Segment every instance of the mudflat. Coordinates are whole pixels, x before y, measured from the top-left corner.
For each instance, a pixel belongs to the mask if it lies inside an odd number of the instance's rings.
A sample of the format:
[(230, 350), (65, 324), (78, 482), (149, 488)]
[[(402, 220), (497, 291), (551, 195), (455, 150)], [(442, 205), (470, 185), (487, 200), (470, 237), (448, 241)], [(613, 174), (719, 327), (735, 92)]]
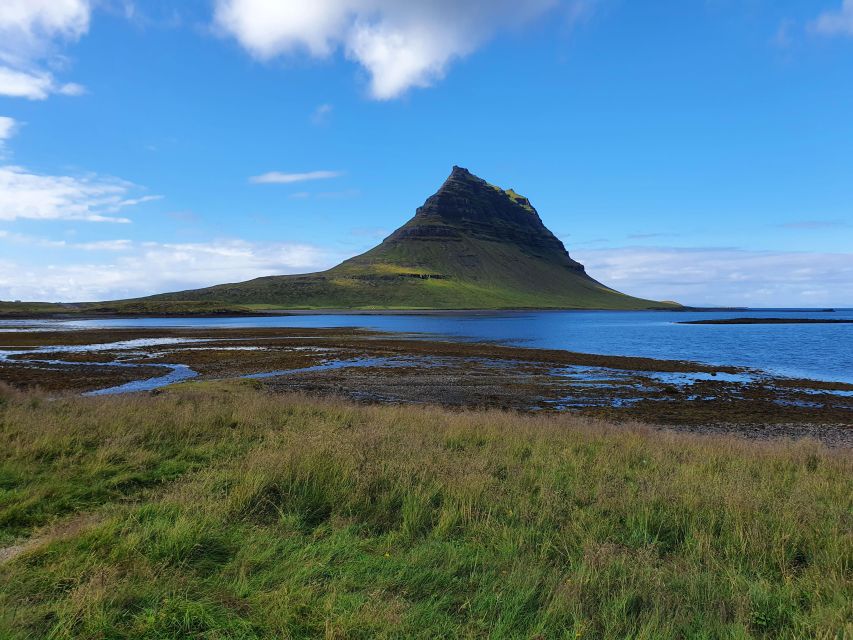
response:
[(52, 393), (81, 393), (101, 391), (135, 382), (129, 389), (154, 393), (159, 384), (148, 384), (169, 367), (189, 368), (198, 381), (250, 377), (269, 392), (303, 391), (314, 395), (343, 397), (366, 403), (440, 405), (457, 408), (495, 408), (524, 412), (567, 412), (611, 420), (636, 420), (663, 428), (703, 433), (726, 433), (752, 438), (814, 438), (832, 446), (853, 447), (853, 385), (776, 377), (739, 367), (715, 367), (693, 362), (587, 354), (565, 351), (510, 347), (499, 344), (431, 340), (418, 336), (381, 333), (350, 329), (257, 328), (213, 329), (182, 329), (176, 328), (5, 332), (0, 339), (0, 380), (21, 389), (39, 388)]

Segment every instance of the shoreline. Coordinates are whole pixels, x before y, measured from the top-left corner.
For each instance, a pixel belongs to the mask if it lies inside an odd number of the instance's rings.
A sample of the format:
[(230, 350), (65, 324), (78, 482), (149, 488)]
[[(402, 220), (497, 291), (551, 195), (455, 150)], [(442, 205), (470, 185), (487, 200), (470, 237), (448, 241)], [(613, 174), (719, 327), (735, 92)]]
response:
[[(600, 313), (634, 313), (641, 312), (664, 313), (730, 313), (741, 312), (830, 313), (848, 310), (844, 308), (789, 308), (709, 307), (647, 308), (643, 309), (572, 308), (541, 308), (533, 307), (450, 309), (376, 309), (354, 308), (304, 309), (271, 309), (259, 310), (225, 309), (220, 311), (172, 312), (159, 310), (148, 312), (126, 312), (116, 311), (94, 312), (85, 310), (47, 311), (30, 310), (19, 312), (3, 312), (2, 306), (10, 303), (0, 303), (0, 321), (45, 320), (151, 319), (195, 318), (202, 319), (284, 316), (312, 316), (335, 315), (372, 316), (484, 316), (508, 314), (585, 312)], [(678, 324), (689, 324), (692, 322), (681, 322)]]
[(804, 318), (749, 318), (745, 317), (743, 318), (707, 319), (687, 321), (680, 321), (676, 324), (689, 325), (770, 325), (793, 324), (853, 324), (853, 319), (826, 319)]
[(460, 341), (454, 342), (352, 329), (261, 328), (237, 329), (126, 328), (4, 333), (3, 348), (17, 353), (0, 360), (0, 381), (22, 389), (38, 388), (57, 394), (99, 392), (124, 385), (123, 390), (158, 393), (159, 386), (146, 386), (154, 367), (181, 367), (199, 382), (243, 378), (271, 393), (303, 392), (320, 397), (341, 397), (367, 404), (434, 405), (457, 409), (494, 408), (524, 413), (567, 413), (618, 421), (628, 420), (695, 433), (727, 433), (757, 439), (811, 436), (832, 446), (853, 447), (853, 384), (778, 377), (742, 367), (706, 365), (687, 361), (601, 355)]
[(608, 312), (630, 313), (637, 312), (665, 312), (670, 311), (723, 312), (746, 311), (742, 309), (619, 309), (535, 308), (459, 309), (347, 309), (281, 309), (259, 310), (231, 310), (220, 312), (155, 312), (149, 313), (135, 312), (131, 313), (111, 312), (100, 313), (82, 312), (48, 312), (39, 314), (21, 313), (0, 314), (0, 320), (86, 320), (111, 319), (196, 318), (203, 319), (207, 318), (291, 316), (347, 315), (362, 316), (385, 315), (427, 316), (496, 315), (518, 313)]

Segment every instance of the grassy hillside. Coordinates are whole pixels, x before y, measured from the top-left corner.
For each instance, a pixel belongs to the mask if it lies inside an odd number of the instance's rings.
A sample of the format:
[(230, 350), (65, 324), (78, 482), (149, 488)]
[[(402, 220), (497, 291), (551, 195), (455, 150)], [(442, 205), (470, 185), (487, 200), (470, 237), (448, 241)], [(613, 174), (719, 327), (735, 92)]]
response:
[(0, 637), (5, 638), (410, 638), (841, 638), (853, 633), (851, 592), (853, 464), (849, 455), (807, 443), (770, 445), (669, 435), (630, 425), (614, 426), (570, 416), (543, 418), (495, 412), (452, 412), (430, 408), (358, 406), (341, 402), (262, 394), (247, 384), (183, 385), (156, 396), (48, 400), (3, 389), (0, 396)]
[(14, 303), (0, 302), (0, 318), (29, 318), (43, 315), (60, 316), (116, 314), (169, 316), (198, 315), (208, 316), (213, 315), (250, 313), (254, 310), (250, 307), (213, 301), (164, 301), (146, 299), (109, 302), (76, 303), (72, 304), (30, 302)]
[(73, 304), (38, 302), (6, 302), (0, 301), (0, 317), (7, 316), (33, 316), (45, 314), (79, 313), (81, 309), (81, 305)]
[[(634, 298), (612, 290), (587, 277), (567, 277), (563, 266), (545, 261), (531, 261), (517, 246), (467, 238), (452, 252), (439, 244), (395, 246), (377, 256), (370, 252), (323, 273), (293, 276), (275, 276), (187, 292), (155, 296), (144, 301), (225, 301), (232, 304), (276, 308), (468, 309), (473, 308), (597, 308), (626, 309), (675, 307), (675, 305)], [(474, 266), (462, 265), (465, 255), (477, 255), (479, 259)]]

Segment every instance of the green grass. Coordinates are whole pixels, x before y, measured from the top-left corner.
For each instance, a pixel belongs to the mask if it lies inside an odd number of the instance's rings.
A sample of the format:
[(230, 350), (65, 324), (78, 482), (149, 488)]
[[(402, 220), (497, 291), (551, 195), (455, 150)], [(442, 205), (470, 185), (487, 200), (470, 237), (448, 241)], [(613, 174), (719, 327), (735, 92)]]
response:
[(164, 301), (144, 299), (99, 303), (76, 303), (72, 304), (56, 303), (22, 303), (0, 302), (0, 316), (31, 318), (46, 314), (53, 315), (95, 315), (114, 314), (139, 315), (215, 315), (247, 313), (252, 311), (252, 307), (211, 301)]
[(66, 304), (60, 303), (34, 302), (20, 302), (0, 301), (0, 317), (5, 316), (35, 316), (43, 314), (76, 313), (80, 311), (79, 305)]
[(827, 451), (815, 443), (761, 444), (656, 433), (635, 425), (614, 426), (575, 417), (536, 417), (497, 412), (452, 412), (431, 408), (360, 406), (338, 401), (268, 395), (247, 384), (186, 384), (154, 397), (48, 399), (3, 389), (0, 399), (0, 547), (21, 545), (20, 553), (0, 563), (0, 638), (448, 638), (843, 638), (852, 633), (851, 587), (853, 464), (848, 453)]
[[(254, 307), (259, 305), (276, 308), (329, 309), (496, 309), (521, 308), (564, 309), (625, 309), (680, 308), (677, 304), (640, 299), (617, 292), (582, 274), (569, 270), (560, 262), (531, 257), (512, 244), (474, 239), (449, 242), (408, 242), (381, 246), (325, 272), (315, 274), (264, 277), (241, 283), (220, 285), (204, 289), (160, 295), (142, 299), (139, 303), (169, 304), (190, 300)], [(411, 277), (416, 273), (442, 276), (438, 278)]]

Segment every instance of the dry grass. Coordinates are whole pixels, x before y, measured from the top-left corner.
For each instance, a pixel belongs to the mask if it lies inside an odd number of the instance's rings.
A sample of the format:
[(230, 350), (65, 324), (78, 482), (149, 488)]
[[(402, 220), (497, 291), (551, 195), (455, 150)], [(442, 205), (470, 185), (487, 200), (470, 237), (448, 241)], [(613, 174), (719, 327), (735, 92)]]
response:
[[(303, 637), (842, 638), (852, 633), (853, 461), (847, 451), (829, 451), (814, 442), (763, 444), (653, 432), (637, 424), (613, 425), (573, 416), (539, 417), (493, 411), (455, 412), (431, 408), (362, 406), (295, 395), (271, 396), (247, 384), (183, 385), (155, 397), (47, 400), (37, 395), (0, 391), (0, 548), (23, 544), (24, 550), (0, 565), (0, 638), (296, 638)], [(84, 523), (70, 530), (63, 522)]]

